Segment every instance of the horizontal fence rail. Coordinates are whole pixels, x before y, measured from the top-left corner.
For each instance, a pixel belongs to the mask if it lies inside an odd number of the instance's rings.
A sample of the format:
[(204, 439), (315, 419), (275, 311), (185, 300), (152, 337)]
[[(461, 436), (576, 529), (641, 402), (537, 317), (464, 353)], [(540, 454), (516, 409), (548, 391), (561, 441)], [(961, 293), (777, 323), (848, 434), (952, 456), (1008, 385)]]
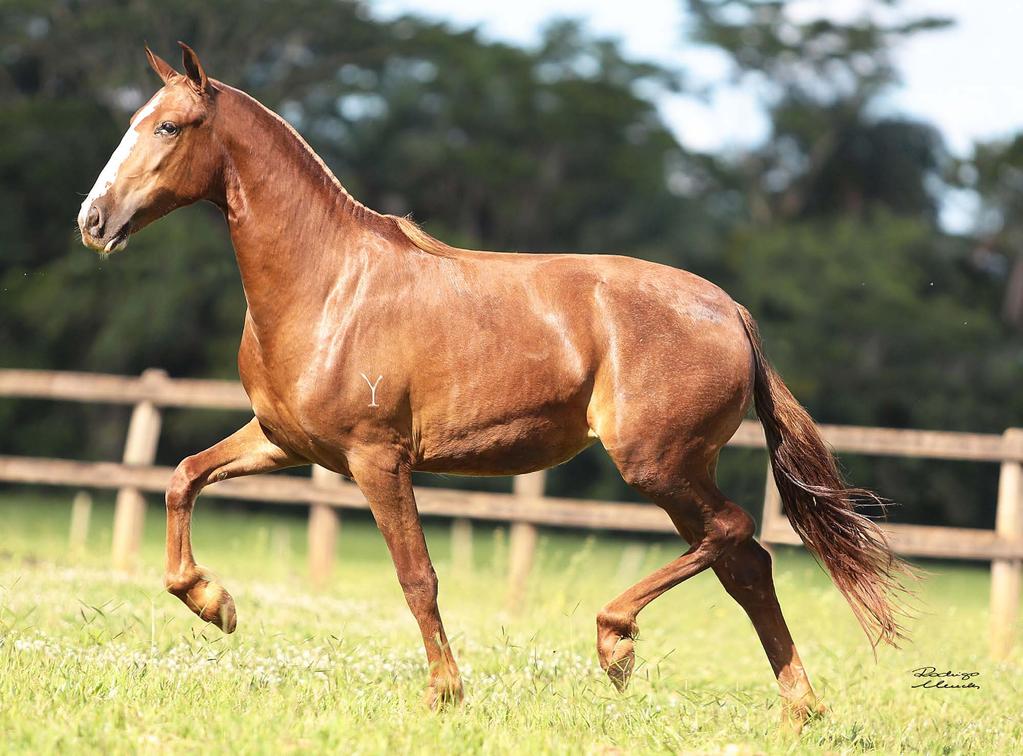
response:
[[(672, 523), (658, 508), (644, 504), (564, 499), (537, 495), (527, 496), (513, 494), (421, 487), (415, 493), (420, 514), (505, 522), (520, 521), (536, 525), (651, 533), (676, 533)], [(116, 463), (75, 461), (22, 457), (0, 456), (0, 480), (28, 484), (113, 489), (128, 487), (163, 494), (173, 471), (171, 467), (141, 467)], [(206, 496), (289, 504), (326, 504), (344, 508), (365, 509), (370, 508), (356, 485), (345, 482), (325, 487), (307, 478), (282, 473), (235, 478), (209, 484), (201, 493)]]
[[(133, 405), (122, 463), (0, 456), (0, 482), (118, 490), (114, 530), (114, 565), (130, 569), (138, 553), (144, 511), (143, 492), (164, 492), (173, 470), (153, 465), (161, 424), (161, 408), (195, 408), (250, 411), (249, 400), (238, 382), (217, 380), (171, 379), (161, 370), (147, 370), (141, 377), (29, 370), (0, 370), (0, 396), (50, 400)], [(820, 425), (820, 431), (835, 451), (871, 455), (997, 463), (1001, 465), (995, 529), (991, 530), (892, 524), (883, 526), (895, 550), (905, 555), (992, 561), (991, 638), (993, 656), (1007, 657), (1015, 634), (1023, 570), (1023, 430), (1009, 429), (1003, 434), (992, 434)], [(422, 515), (452, 517), (453, 562), (471, 565), (471, 524), (474, 519), (511, 524), (509, 606), (520, 604), (534, 555), (538, 526), (579, 528), (648, 533), (676, 533), (664, 512), (650, 505), (619, 502), (601, 502), (543, 496), (544, 473), (517, 476), (512, 494), (419, 487), (415, 495)], [(208, 496), (309, 506), (310, 569), (315, 582), (323, 583), (329, 575), (338, 525), (337, 508), (369, 509), (358, 488), (334, 473), (315, 467), (312, 479), (278, 473), (212, 483), (202, 492)], [(760, 541), (766, 544), (801, 544), (798, 536), (790, 527), (768, 468)], [(728, 446), (763, 449), (767, 445), (760, 423), (746, 420), (741, 425)], [(80, 507), (75, 516), (88, 522)]]
[(240, 383), (232, 381), (191, 379), (171, 379), (161, 370), (148, 370), (140, 377), (121, 376), (80, 372), (62, 372), (0, 369), (0, 396), (131, 405), (146, 401), (161, 407), (200, 408), (249, 411), (252, 407)]
[[(141, 377), (122, 376), (90, 373), (0, 369), (0, 396), (131, 405), (146, 401), (160, 407), (250, 410), (250, 403), (240, 384), (235, 381), (169, 378), (161, 371), (148, 371)], [(1007, 441), (1003, 435), (960, 432), (851, 426), (819, 425), (819, 429), (832, 447), (839, 452), (886, 456), (992, 462), (1013, 461), (1023, 463), (1023, 449)], [(730, 447), (766, 448), (765, 438), (760, 423), (746, 419), (729, 442)]]

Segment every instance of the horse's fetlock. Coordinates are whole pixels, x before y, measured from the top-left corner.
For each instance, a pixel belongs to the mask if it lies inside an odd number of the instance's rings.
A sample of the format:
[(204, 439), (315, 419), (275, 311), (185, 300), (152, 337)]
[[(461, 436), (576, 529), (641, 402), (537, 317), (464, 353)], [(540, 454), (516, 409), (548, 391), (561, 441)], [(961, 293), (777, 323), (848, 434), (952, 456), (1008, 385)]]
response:
[(184, 573), (175, 573), (167, 572), (164, 577), (164, 585), (166, 590), (170, 593), (176, 595), (181, 595), (187, 592), (195, 583), (195, 577)]
[(638, 635), (639, 629), (634, 616), (612, 609), (605, 608), (598, 613), (597, 618), (598, 629), (605, 631), (610, 631), (619, 636), (625, 638), (634, 638)]

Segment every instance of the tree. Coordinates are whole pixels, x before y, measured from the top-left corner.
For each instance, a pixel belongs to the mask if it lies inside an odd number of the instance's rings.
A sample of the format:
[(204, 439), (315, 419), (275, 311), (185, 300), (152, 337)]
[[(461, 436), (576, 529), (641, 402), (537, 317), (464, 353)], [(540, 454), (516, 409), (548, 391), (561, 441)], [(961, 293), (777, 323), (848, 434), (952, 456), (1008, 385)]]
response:
[(1012, 139), (977, 145), (971, 159), (963, 162), (958, 173), (961, 183), (978, 194), (981, 199), (983, 211), (974, 230), (978, 240), (972, 254), (977, 267), (1004, 281), (1004, 293), (1002, 311), (1005, 320), (1019, 331), (1023, 331), (1023, 133)]
[[(746, 187), (750, 216), (757, 220), (861, 215), (879, 206), (902, 215), (936, 219), (937, 199), (932, 186), (946, 160), (941, 139), (931, 126), (900, 117), (877, 117), (872, 109), (878, 96), (898, 80), (891, 53), (902, 38), (949, 25), (948, 19), (927, 16), (883, 23), (867, 13), (858, 21), (842, 24), (823, 17), (797, 23), (787, 2), (754, 0), (686, 0), (695, 20), (693, 37), (724, 52), (732, 62), (734, 79), (758, 91), (773, 126), (770, 142), (746, 156), (740, 165), (740, 180)], [(898, 2), (877, 2), (872, 9), (893, 11)]]

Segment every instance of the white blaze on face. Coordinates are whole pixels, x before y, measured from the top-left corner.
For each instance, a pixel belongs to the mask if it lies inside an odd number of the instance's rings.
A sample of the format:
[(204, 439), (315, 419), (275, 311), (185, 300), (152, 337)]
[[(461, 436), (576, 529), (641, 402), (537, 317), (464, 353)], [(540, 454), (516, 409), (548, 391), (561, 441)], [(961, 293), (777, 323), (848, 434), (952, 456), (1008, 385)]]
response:
[(140, 134), (139, 128), (142, 122), (155, 110), (163, 95), (163, 90), (159, 90), (153, 97), (136, 115), (122, 139), (98, 177), (95, 184), (89, 194), (82, 203), (78, 219), (79, 225), (84, 228), (88, 212), (93, 202), (104, 196), (111, 185), (115, 182), (120, 167), (131, 153)]

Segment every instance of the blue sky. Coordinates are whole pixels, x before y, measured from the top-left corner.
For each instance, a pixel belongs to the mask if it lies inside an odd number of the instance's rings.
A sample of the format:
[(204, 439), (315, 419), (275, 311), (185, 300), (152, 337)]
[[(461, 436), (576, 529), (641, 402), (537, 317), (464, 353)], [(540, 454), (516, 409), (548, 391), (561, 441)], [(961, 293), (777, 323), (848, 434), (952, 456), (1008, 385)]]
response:
[[(1023, 0), (908, 0), (901, 5), (907, 14), (936, 13), (954, 18), (958, 25), (947, 31), (922, 34), (897, 50), (897, 63), (904, 83), (885, 102), (886, 111), (924, 118), (939, 127), (953, 153), (967, 155), (973, 142), (1007, 136), (1023, 129), (1023, 44), (1018, 37), (1023, 26)], [(718, 82), (727, 70), (726, 61), (716, 53), (684, 44), (685, 17), (680, 0), (475, 0), (374, 0), (371, 4), (377, 16), (388, 17), (408, 11), (461, 26), (480, 26), (487, 37), (524, 44), (534, 43), (544, 22), (559, 15), (584, 19), (591, 32), (620, 37), (628, 54), (683, 65), (698, 82)], [(658, 106), (685, 146), (703, 150), (753, 144), (766, 137), (766, 123), (751, 93), (738, 88), (720, 88), (709, 104), (683, 96), (665, 98)], [(845, 20), (856, 18), (875, 4), (865, 0), (795, 0), (790, 9), (796, 20), (823, 15)]]

